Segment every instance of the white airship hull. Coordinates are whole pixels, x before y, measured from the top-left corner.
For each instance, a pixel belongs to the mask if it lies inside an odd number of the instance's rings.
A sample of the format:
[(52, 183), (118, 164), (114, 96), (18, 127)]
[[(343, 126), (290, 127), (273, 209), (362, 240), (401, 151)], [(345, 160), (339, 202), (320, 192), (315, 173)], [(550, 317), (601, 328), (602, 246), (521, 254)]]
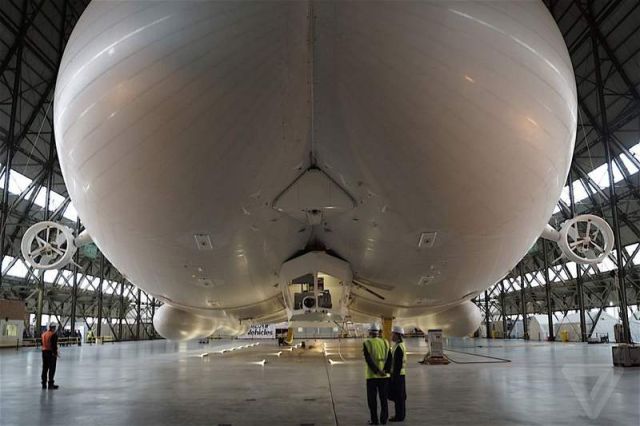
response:
[[(576, 130), (576, 89), (571, 63), (562, 37), (542, 2), (126, 2), (90, 3), (73, 32), (62, 61), (55, 97), (55, 133), (62, 171), (75, 206), (95, 242), (113, 264), (136, 285), (176, 307), (210, 316), (263, 319), (279, 317), (284, 310), (279, 272), (283, 262), (317, 245), (350, 264), (354, 279), (370, 284), (385, 300), (354, 287), (350, 307), (356, 315), (415, 317), (448, 309), (470, 299), (505, 275), (535, 242), (550, 217), (568, 173)], [(355, 206), (324, 218), (314, 226), (273, 207), (275, 199), (311, 166), (323, 172), (354, 201)]]

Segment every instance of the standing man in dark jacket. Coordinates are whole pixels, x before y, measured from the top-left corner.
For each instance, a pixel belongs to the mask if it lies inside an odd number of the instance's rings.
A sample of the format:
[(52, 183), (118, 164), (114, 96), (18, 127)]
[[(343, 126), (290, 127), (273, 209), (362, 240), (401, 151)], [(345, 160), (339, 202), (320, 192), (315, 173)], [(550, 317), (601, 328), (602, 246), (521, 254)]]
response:
[(369, 338), (364, 341), (363, 348), (363, 352), (366, 363), (367, 400), (370, 411), (370, 425), (378, 425), (377, 400), (379, 396), (381, 406), (380, 419), (380, 424), (386, 424), (388, 417), (388, 384), (389, 372), (391, 368), (391, 353), (389, 341), (379, 337), (380, 325), (373, 323), (369, 330)]
[(388, 420), (392, 422), (400, 422), (404, 421), (405, 417), (406, 387), (405, 379), (406, 373), (406, 363), (407, 355), (406, 347), (403, 341), (404, 331), (401, 327), (394, 326), (392, 330), (392, 340), (394, 344), (392, 351), (393, 359), (390, 381), (389, 398), (394, 401), (395, 409), (395, 416)]
[(54, 379), (58, 354), (58, 337), (56, 333), (56, 323), (50, 323), (48, 331), (42, 334), (41, 338), (42, 342), (42, 358), (43, 362), (41, 380), (43, 389), (47, 389), (47, 384), (49, 389), (58, 389), (59, 386), (54, 384)]

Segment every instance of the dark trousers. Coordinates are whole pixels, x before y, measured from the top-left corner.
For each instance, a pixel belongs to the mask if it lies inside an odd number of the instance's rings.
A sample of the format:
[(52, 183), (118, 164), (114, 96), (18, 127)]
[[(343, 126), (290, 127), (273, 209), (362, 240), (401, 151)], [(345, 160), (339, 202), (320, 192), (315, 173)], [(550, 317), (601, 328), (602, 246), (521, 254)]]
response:
[(388, 417), (388, 379), (383, 378), (366, 379), (367, 387), (367, 399), (372, 423), (378, 423), (377, 402), (377, 397), (379, 397), (381, 406), (380, 417), (380, 421), (382, 424), (386, 424)]
[(48, 376), (48, 384), (54, 384), (54, 377), (55, 375), (57, 358), (52, 351), (44, 350), (42, 353), (42, 358), (43, 362), (42, 369), (41, 380), (43, 385), (47, 383), (47, 374)]
[(398, 376), (391, 379), (390, 384), (389, 394), (389, 398), (394, 401), (395, 411), (395, 419), (402, 422), (405, 418), (406, 410), (406, 393), (405, 376)]

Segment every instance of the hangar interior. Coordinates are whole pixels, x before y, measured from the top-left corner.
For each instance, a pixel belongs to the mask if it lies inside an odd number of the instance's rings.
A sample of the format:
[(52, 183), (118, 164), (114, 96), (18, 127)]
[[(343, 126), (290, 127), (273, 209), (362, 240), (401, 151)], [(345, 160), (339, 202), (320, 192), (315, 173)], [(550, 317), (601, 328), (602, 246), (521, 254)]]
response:
[[(0, 5), (0, 189), (2, 193), (0, 223), (0, 297), (1, 345), (10, 348), (0, 351), (0, 424), (253, 424), (366, 424), (367, 414), (359, 339), (328, 339), (306, 354), (298, 348), (282, 351), (272, 338), (252, 347), (240, 340), (212, 340), (206, 345), (173, 343), (159, 339), (151, 320), (162, 303), (128, 281), (93, 244), (80, 249), (69, 267), (39, 273), (22, 259), (20, 244), (25, 231), (39, 221), (60, 221), (79, 233), (84, 228), (66, 189), (56, 151), (53, 127), (53, 102), (57, 72), (70, 33), (89, 1), (81, 0), (4, 0)], [(567, 43), (576, 76), (579, 122), (570, 174), (550, 222), (554, 226), (579, 214), (592, 213), (605, 218), (615, 232), (615, 249), (602, 264), (584, 266), (565, 260), (557, 246), (540, 238), (510, 274), (474, 299), (484, 316), (475, 338), (446, 340), (449, 366), (424, 366), (417, 364), (427, 349), (422, 339), (409, 339), (408, 424), (638, 424), (639, 371), (612, 369), (611, 342), (640, 342), (640, 2), (620, 0), (543, 0)], [(51, 321), (59, 323), (67, 339), (59, 373), (60, 393), (37, 396), (40, 358), (36, 344), (41, 329)], [(25, 302), (15, 315), (12, 302)]]

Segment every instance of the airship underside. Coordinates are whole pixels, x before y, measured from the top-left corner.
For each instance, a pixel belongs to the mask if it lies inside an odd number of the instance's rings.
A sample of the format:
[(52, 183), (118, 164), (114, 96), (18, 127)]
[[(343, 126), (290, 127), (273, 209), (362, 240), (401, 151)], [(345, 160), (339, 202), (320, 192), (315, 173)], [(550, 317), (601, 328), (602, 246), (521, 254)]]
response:
[(542, 2), (341, 2), (337, 1), (261, 2), (92, 2), (75, 27), (62, 61), (55, 94), (55, 132), (60, 163), (71, 198), (93, 240), (113, 264), (133, 283), (166, 302), (163, 331), (175, 338), (174, 324), (191, 324), (196, 316), (200, 335), (214, 322), (233, 328), (240, 321), (272, 321), (331, 313), (342, 318), (394, 317), (407, 323), (447, 324), (452, 333), (472, 331), (480, 315), (468, 301), (501, 278), (518, 262), (543, 231), (565, 182), (572, 155), (576, 126), (576, 88), (571, 63), (562, 36)]

